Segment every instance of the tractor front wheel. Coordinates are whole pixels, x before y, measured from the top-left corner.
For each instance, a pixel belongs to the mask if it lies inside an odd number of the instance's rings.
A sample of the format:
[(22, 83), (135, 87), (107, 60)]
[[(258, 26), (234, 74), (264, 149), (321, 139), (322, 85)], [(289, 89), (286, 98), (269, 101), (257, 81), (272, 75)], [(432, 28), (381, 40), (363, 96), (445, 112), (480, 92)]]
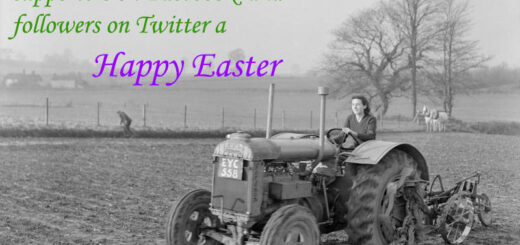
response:
[(310, 210), (300, 205), (288, 205), (277, 210), (270, 218), (265, 226), (260, 238), (260, 245), (287, 245), (291, 244), (308, 245), (316, 245), (320, 243), (320, 234), (316, 219)]
[(204, 222), (208, 217), (210, 220), (214, 217), (209, 210), (209, 205), (211, 197), (211, 193), (206, 190), (199, 189), (188, 193), (181, 198), (177, 205), (173, 207), (169, 213), (166, 234), (167, 245), (198, 245), (202, 244), (207, 245), (217, 245), (218, 243), (213, 239), (199, 236), (205, 225)]
[[(418, 164), (410, 155), (403, 151), (395, 149), (387, 154), (377, 165), (361, 165), (357, 167), (350, 197), (347, 203), (348, 210), (347, 219), (349, 223), (347, 230), (351, 244), (362, 245), (380, 245), (393, 244), (404, 239), (400, 235), (404, 230), (408, 231), (409, 219), (406, 218), (407, 214), (406, 200), (404, 198), (404, 185), (405, 181), (414, 181), (420, 179), (420, 172), (417, 168)], [(415, 189), (420, 189), (417, 185)]]

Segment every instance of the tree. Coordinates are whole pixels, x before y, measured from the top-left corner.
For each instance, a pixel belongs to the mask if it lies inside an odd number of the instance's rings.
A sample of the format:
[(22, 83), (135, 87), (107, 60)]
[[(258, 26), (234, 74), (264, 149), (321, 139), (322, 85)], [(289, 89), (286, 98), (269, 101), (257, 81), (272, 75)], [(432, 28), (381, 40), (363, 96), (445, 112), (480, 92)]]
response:
[(71, 50), (69, 49), (65, 49), (62, 54), (58, 53), (51, 54), (45, 55), (43, 59), (44, 63), (49, 64), (51, 64), (57, 67), (59, 66), (66, 67), (71, 67), (77, 65), (78, 61), (76, 59), (73, 55)]
[(453, 111), (455, 94), (461, 92), (470, 88), (467, 77), (469, 71), (482, 65), (490, 58), (482, 56), (478, 52), (478, 41), (467, 40), (467, 33), (470, 27), (469, 14), (469, 6), (468, 1), (448, 0), (443, 0), (441, 8), (442, 18), (439, 27), (441, 28), (436, 40), (440, 51), (437, 60), (433, 62), (430, 70), (427, 76), (434, 86), (432, 90), (438, 94), (442, 98), (444, 110), (451, 116)]
[(0, 60), (11, 60), (14, 53), (15, 55), (15, 52), (11, 49), (0, 49)]
[[(243, 49), (239, 48), (232, 50), (228, 53), (228, 57), (230, 61), (231, 60), (232, 63), (235, 63), (240, 60), (245, 60), (245, 53)], [(235, 72), (237, 68), (234, 65), (230, 67), (230, 72)]]
[(385, 8), (404, 36), (406, 43), (409, 62), (410, 64), (412, 108), (412, 116), (415, 116), (417, 109), (417, 73), (421, 62), (425, 58), (427, 53), (433, 50), (433, 41), (439, 30), (436, 25), (436, 19), (439, 13), (439, 0), (399, 0), (385, 3)]
[(506, 63), (503, 63), (498, 65), (489, 67), (485, 67), (474, 70), (470, 72), (468, 79), (472, 81), (471, 85), (471, 89), (475, 92), (510, 92), (513, 90), (518, 90), (520, 87), (520, 68), (509, 67)]
[(233, 50), (228, 53), (228, 56), (230, 60), (235, 62), (239, 60), (244, 60), (245, 58), (245, 53), (243, 49), (239, 48)]
[(405, 39), (402, 33), (384, 10), (382, 4), (377, 7), (365, 10), (347, 20), (334, 32), (335, 40), (330, 46), (330, 52), (326, 56), (323, 70), (330, 81), (331, 92), (337, 97), (343, 98), (353, 93), (360, 93), (366, 95), (376, 110), (380, 108), (385, 115), (392, 97), (401, 95), (402, 91), (406, 90), (407, 80), (400, 74), (410, 67), (408, 61), (404, 58), (405, 48), (403, 44)]

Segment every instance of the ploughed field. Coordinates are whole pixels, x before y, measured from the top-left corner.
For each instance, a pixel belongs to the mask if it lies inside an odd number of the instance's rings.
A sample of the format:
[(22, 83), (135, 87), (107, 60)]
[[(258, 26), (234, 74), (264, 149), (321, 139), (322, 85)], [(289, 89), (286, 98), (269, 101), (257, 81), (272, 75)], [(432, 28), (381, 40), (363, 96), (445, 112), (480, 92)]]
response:
[[(214, 146), (223, 139), (116, 139), (98, 138), (84, 139), (50, 138), (0, 138), (0, 244), (165, 244), (165, 231), (166, 216), (173, 203), (185, 192), (198, 188), (209, 188), (211, 181), (211, 156)], [(441, 174), (446, 186), (450, 187), (458, 179), (478, 171), (482, 173), (481, 191), (489, 194), (494, 208), (495, 223), (490, 227), (484, 227), (477, 223), (465, 244), (520, 244), (520, 137), (455, 133), (437, 134), (415, 133), (378, 134), (379, 139), (393, 141), (405, 141), (413, 144), (423, 153), (430, 167), (430, 174)], [(323, 236), (323, 244), (343, 244), (346, 238), (343, 232)], [(444, 244), (439, 235), (427, 239), (423, 244)]]

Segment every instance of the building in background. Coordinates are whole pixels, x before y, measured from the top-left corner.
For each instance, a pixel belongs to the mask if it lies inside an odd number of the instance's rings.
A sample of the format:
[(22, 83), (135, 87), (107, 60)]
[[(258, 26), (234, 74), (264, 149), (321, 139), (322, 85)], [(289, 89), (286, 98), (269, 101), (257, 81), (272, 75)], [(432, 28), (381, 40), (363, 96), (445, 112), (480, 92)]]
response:
[(4, 77), (3, 81), (3, 85), (9, 88), (35, 88), (42, 87), (43, 83), (43, 80), (41, 76), (33, 71), (29, 74), (26, 74), (25, 70), (23, 70), (22, 73), (9, 73)]
[(53, 74), (49, 82), (49, 86), (52, 88), (79, 89), (77, 88), (82, 89), (88, 86), (88, 85), (87, 81), (82, 78), (80, 73), (79, 72), (77, 73), (57, 74)]

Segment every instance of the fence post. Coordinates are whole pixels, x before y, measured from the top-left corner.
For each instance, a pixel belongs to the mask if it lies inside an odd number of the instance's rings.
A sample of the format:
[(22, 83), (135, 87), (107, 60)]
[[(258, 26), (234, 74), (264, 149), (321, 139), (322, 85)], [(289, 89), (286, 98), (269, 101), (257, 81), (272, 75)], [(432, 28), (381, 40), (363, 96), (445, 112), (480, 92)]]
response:
[(221, 125), (222, 123), (221, 127), (224, 128), (225, 124), (225, 110), (223, 106), (222, 111), (222, 118)]
[(48, 127), (49, 123), (49, 99), (47, 96), (46, 101), (46, 124)]
[(185, 105), (184, 108), (184, 128), (187, 128), (187, 105)]
[(100, 102), (97, 102), (97, 125), (99, 128), (100, 124)]
[(147, 109), (147, 104), (145, 104), (147, 103), (143, 104), (143, 126), (146, 127), (146, 123)]
[(310, 129), (312, 129), (313, 114), (312, 109), (310, 112)]
[(285, 129), (285, 120), (286, 118), (285, 109), (282, 114), (282, 129)]

